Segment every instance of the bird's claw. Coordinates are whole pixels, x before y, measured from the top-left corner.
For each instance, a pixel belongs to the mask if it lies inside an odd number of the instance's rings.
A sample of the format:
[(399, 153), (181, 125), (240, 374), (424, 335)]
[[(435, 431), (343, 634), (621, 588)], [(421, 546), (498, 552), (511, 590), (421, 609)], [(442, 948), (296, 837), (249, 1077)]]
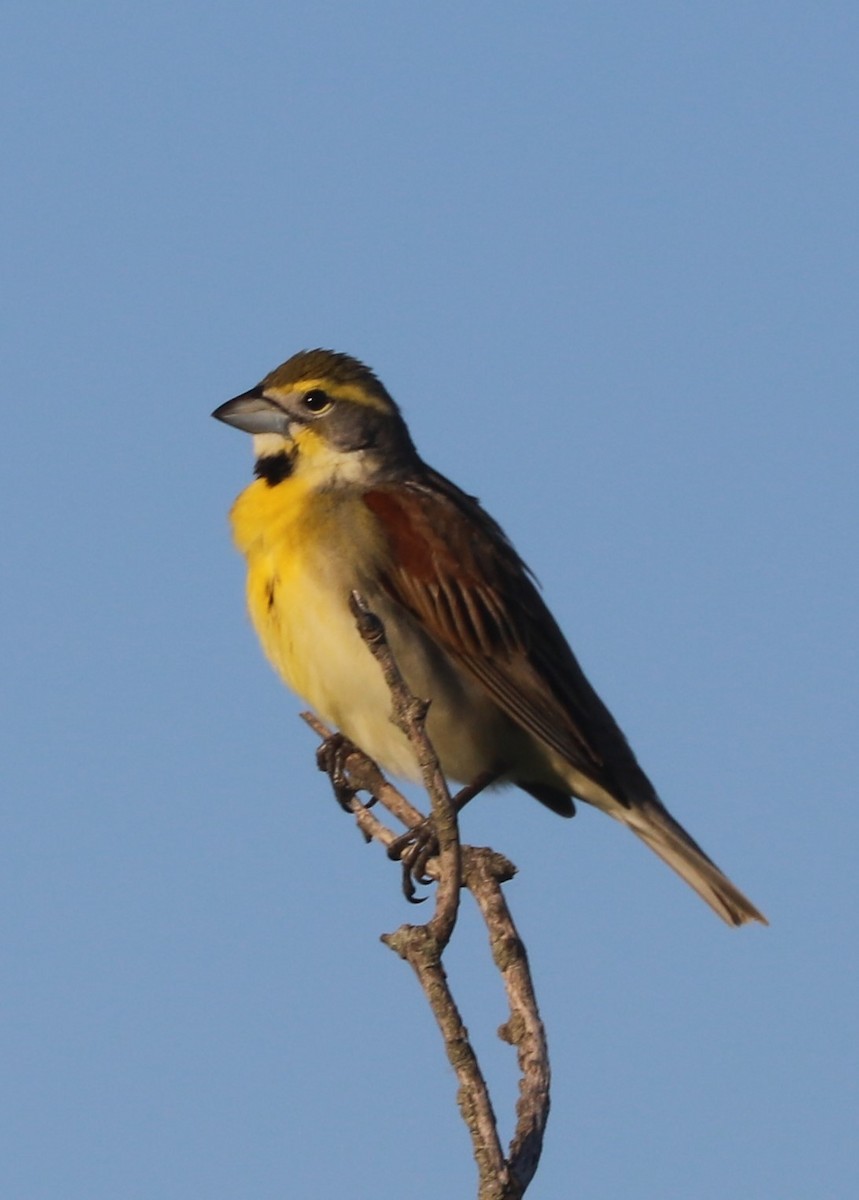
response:
[(352, 812), (352, 802), (357, 794), (355, 788), (350, 784), (346, 769), (346, 760), (355, 749), (354, 745), (339, 732), (335, 732), (324, 740), (316, 752), (317, 767), (329, 776), (337, 803), (347, 812)]
[(431, 819), (426, 819), (393, 841), (388, 847), (387, 852), (390, 859), (400, 861), (402, 866), (402, 888), (405, 898), (412, 904), (422, 903), (425, 898), (416, 896), (416, 885), (427, 886), (434, 881), (427, 873), (427, 866), (430, 860), (438, 855), (439, 847)]

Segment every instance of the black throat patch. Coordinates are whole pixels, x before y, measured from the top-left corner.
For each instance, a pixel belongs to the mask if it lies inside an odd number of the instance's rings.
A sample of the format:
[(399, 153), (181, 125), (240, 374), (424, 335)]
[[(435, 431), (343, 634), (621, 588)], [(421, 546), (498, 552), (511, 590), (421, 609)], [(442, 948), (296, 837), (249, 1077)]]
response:
[(293, 465), (291, 457), (285, 451), (272, 455), (262, 456), (255, 461), (254, 468), (254, 474), (257, 478), (264, 479), (270, 487), (276, 486), (292, 473)]

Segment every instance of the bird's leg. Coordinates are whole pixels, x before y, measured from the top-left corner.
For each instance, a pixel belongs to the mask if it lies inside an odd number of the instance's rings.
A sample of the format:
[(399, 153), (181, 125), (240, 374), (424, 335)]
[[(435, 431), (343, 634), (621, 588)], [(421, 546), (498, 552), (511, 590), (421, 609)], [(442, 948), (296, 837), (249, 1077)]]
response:
[[(346, 762), (350, 755), (356, 751), (356, 747), (342, 733), (336, 732), (325, 738), (315, 754), (319, 769), (328, 775), (338, 803), (346, 812), (351, 812), (351, 802), (357, 793), (357, 789), (350, 784), (346, 769)], [(369, 805), (375, 801), (371, 798)]]
[[(409, 903), (420, 903), (424, 899), (416, 896), (415, 884), (426, 886), (433, 881), (425, 872), (429, 860), (438, 854), (438, 844), (432, 817), (428, 817), (390, 843), (387, 849), (388, 858), (401, 861), (403, 871), (403, 892)], [(450, 798), (457, 816), (470, 800), (498, 779), (504, 770), (496, 769), (483, 772)]]
[(498, 780), (506, 768), (497, 768), (483, 771), (471, 783), (464, 786), (452, 797), (454, 808), (458, 815), (471, 800), (488, 787)]

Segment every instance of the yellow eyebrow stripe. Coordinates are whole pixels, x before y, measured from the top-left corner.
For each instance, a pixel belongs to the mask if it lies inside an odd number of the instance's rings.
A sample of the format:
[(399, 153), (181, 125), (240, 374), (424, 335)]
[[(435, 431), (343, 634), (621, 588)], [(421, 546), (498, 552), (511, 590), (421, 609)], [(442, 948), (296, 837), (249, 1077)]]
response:
[(389, 412), (390, 408), (384, 400), (368, 392), (357, 385), (333, 383), (325, 377), (303, 379), (286, 387), (273, 386), (264, 388), (264, 394), (274, 399), (300, 391), (309, 391), (317, 388), (323, 390), (334, 400), (344, 400), (369, 407), (381, 412)]

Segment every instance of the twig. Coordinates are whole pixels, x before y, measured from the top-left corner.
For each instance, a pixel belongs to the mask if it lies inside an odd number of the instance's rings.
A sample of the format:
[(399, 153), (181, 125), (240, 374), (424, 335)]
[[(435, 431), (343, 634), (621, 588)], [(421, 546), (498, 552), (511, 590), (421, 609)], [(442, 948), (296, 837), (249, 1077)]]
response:
[(515, 874), (515, 867), (502, 856), (486, 848), (463, 847), (465, 883), (478, 904), (489, 932), (493, 959), (503, 978), (511, 1016), (499, 1030), (499, 1036), (516, 1048), (520, 1074), (517, 1123), (507, 1156), (509, 1169), (524, 1191), (537, 1169), (550, 1105), (550, 1071), (545, 1031), (539, 1012), (526, 950), (518, 934), (501, 888)]
[[(538, 1166), (549, 1107), (550, 1074), (545, 1034), (538, 1010), (526, 954), (500, 887), (515, 875), (515, 866), (491, 849), (460, 846), (456, 811), (425, 728), (428, 703), (415, 699), (405, 684), (385, 638), (384, 627), (359, 595), (353, 594), (352, 605), (359, 631), (379, 663), (392, 694), (392, 721), (405, 733), (414, 749), (431, 802), (439, 853), (421, 868), (427, 875), (437, 880), (435, 913), (425, 926), (403, 924), (395, 933), (383, 935), (381, 940), (410, 963), (430, 1004), (444, 1040), (446, 1053), (458, 1079), (458, 1104), (468, 1128), (479, 1173), (479, 1200), (521, 1200)], [(441, 957), (455, 926), (461, 886), (473, 895), (487, 928), (494, 961), (503, 978), (510, 1014), (498, 1035), (516, 1048), (520, 1072), (516, 1128), (506, 1157), (499, 1141), (496, 1119), (488, 1089), (448, 982)], [(365, 837), (389, 846), (399, 838), (353, 793), (363, 790), (410, 830), (426, 820), (384, 777), (376, 764), (357, 748), (349, 748), (341, 762), (352, 793), (344, 799)], [(311, 713), (302, 716), (322, 739), (330, 739), (331, 731)]]
[(443, 1037), (446, 1053), (458, 1079), (458, 1105), (470, 1133), (480, 1181), (479, 1200), (505, 1200), (520, 1196), (522, 1191), (505, 1191), (509, 1173), (497, 1132), (497, 1123), (487, 1085), (449, 985), (436, 940), (427, 926), (402, 925), (394, 934), (383, 935), (381, 940), (411, 965), (429, 1002)]
[(456, 921), (461, 883), (461, 858), (457, 816), (438, 758), (426, 732), (426, 718), (430, 701), (416, 699), (408, 689), (387, 642), (384, 627), (378, 617), (370, 611), (365, 599), (355, 590), (350, 595), (350, 605), (360, 634), (380, 666), (392, 697), (393, 704), (392, 721), (407, 737), (415, 751), (424, 786), (431, 800), (434, 831), (439, 845), (439, 876), (434, 914), (428, 925), (430, 932), (438, 940), (440, 954), (449, 941)]

